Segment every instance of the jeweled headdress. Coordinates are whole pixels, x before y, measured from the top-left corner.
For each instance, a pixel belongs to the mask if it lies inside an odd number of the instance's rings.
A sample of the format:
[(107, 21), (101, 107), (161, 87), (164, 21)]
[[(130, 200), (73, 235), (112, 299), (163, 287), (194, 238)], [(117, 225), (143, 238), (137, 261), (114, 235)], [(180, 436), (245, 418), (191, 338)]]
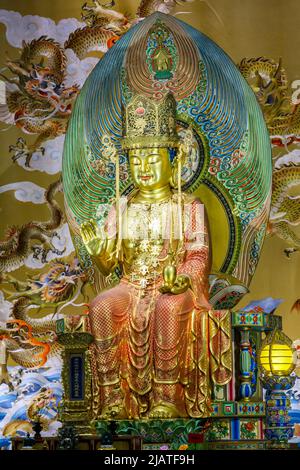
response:
[(142, 95), (135, 95), (129, 102), (124, 110), (123, 125), (123, 132), (122, 147), (126, 150), (135, 148), (158, 147), (177, 147), (179, 143), (179, 138), (176, 131), (176, 102), (174, 96), (169, 92), (162, 100), (156, 100), (150, 99)]

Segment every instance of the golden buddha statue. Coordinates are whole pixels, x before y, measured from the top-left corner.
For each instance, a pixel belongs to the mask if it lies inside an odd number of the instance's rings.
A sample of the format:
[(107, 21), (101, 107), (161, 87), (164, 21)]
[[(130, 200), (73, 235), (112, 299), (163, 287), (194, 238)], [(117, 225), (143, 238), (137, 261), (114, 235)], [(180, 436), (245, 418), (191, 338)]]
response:
[(122, 146), (128, 153), (130, 167), (135, 189), (126, 204), (117, 203), (117, 211), (114, 206), (108, 216), (104, 228), (99, 228), (96, 222), (92, 220), (81, 225), (81, 235), (86, 248), (103, 274), (107, 277), (118, 265), (122, 271), (122, 277), (118, 285), (102, 292), (91, 302), (88, 321), (90, 330), (94, 337), (91, 353), (93, 399), (92, 405), (94, 418), (155, 418), (202, 417), (210, 415), (210, 395), (208, 313), (211, 309), (208, 298), (208, 276), (210, 269), (209, 231), (203, 204), (196, 197), (181, 192), (181, 163), (185, 149), (176, 132), (176, 101), (170, 92), (160, 102), (138, 95), (129, 102), (124, 113), (124, 128)]
[[(190, 26), (167, 15), (156, 12), (130, 30), (111, 48), (89, 76), (76, 102), (65, 139), (63, 162), (63, 180), (66, 214), (77, 255), (96, 296), (91, 299), (88, 318), (89, 328), (95, 339), (90, 349), (92, 371), (92, 409), (94, 418), (208, 417), (217, 400), (234, 400), (232, 316), (230, 312), (247, 292), (257, 264), (266, 228), (270, 204), (271, 158), (268, 134), (256, 99), (238, 70), (225, 53), (207, 37)], [(249, 397), (249, 383), (242, 383), (244, 397)], [(210, 224), (209, 229), (201, 200), (205, 203)]]

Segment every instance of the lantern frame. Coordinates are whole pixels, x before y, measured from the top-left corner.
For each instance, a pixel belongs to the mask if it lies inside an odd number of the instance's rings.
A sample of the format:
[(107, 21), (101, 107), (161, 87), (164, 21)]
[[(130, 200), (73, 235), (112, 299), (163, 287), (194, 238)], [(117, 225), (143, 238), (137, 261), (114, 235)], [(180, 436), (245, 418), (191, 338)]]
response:
[[(259, 349), (258, 354), (258, 363), (259, 369), (262, 374), (266, 376), (289, 376), (295, 368), (294, 351), (292, 340), (280, 330), (276, 328), (271, 332), (269, 333), (263, 341)], [(291, 353), (291, 364), (289, 368), (281, 371), (274, 370), (274, 365), (272, 368), (272, 352), (275, 350), (271, 347), (275, 345), (282, 345), (286, 346), (290, 349)], [(269, 345), (269, 364), (270, 370), (267, 370), (264, 365), (261, 361), (261, 355), (264, 350)]]

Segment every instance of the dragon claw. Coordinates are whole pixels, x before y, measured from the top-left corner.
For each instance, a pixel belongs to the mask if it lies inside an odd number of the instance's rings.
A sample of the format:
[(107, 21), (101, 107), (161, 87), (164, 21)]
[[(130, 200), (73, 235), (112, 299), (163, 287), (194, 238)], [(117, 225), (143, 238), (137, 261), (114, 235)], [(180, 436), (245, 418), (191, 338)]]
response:
[(64, 250), (52, 249), (51, 250), (52, 252), (57, 255), (60, 256), (65, 252), (66, 248), (62, 249)]
[(44, 147), (40, 147), (34, 148), (34, 146), (31, 148), (28, 147), (25, 140), (21, 137), (19, 138), (18, 138), (15, 145), (10, 145), (9, 148), (9, 152), (15, 152), (12, 156), (12, 161), (15, 162), (19, 159), (23, 157), (26, 157), (25, 162), (25, 167), (30, 167), (30, 162), (34, 152), (40, 152), (43, 156), (45, 153), (45, 149)]

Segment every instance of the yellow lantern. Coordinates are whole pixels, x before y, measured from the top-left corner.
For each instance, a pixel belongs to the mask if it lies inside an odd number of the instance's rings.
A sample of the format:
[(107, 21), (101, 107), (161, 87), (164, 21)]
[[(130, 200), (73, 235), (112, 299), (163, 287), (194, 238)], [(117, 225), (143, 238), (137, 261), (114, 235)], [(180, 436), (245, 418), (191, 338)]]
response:
[(261, 346), (259, 354), (259, 364), (264, 374), (268, 376), (289, 376), (295, 367), (294, 354), (292, 346), (292, 341), (281, 331), (276, 329), (266, 337)]

